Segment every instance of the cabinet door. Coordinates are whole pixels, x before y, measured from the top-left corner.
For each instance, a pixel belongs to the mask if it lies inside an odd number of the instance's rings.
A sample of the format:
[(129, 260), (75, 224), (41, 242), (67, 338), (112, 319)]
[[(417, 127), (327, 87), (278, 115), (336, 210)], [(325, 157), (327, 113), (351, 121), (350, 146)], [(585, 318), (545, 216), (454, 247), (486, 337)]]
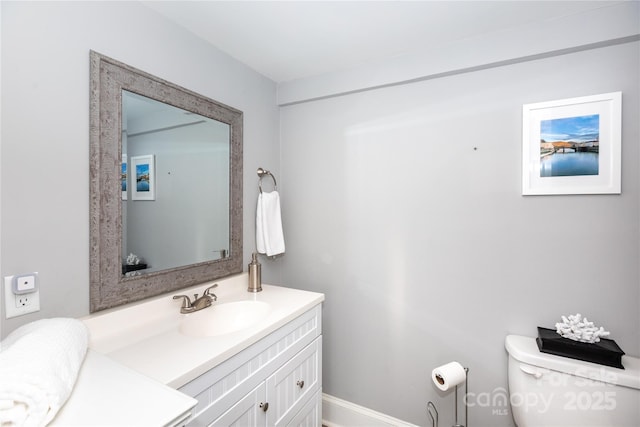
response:
[(263, 382), (239, 401), (227, 411), (213, 422), (209, 426), (230, 427), (266, 426), (266, 420), (267, 416), (265, 410), (269, 408), (264, 406), (266, 404), (265, 397), (265, 383)]
[(322, 406), (321, 389), (319, 389), (302, 407), (299, 411), (288, 424), (287, 427), (322, 427)]
[(286, 426), (299, 411), (306, 401), (320, 388), (321, 368), (321, 335), (266, 380), (267, 401), (271, 404), (267, 413), (267, 422), (269, 426)]

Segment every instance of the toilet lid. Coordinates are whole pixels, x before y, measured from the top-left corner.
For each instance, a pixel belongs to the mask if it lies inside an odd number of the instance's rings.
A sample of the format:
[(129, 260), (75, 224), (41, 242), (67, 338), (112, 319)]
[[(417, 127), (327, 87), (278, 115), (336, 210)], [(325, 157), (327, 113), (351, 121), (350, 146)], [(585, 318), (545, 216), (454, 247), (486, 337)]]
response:
[(622, 364), (625, 370), (598, 364), (540, 352), (536, 343), (535, 338), (515, 335), (506, 336), (505, 345), (506, 349), (513, 358), (521, 362), (547, 369), (616, 385), (624, 386), (640, 390), (640, 358), (622, 355)]

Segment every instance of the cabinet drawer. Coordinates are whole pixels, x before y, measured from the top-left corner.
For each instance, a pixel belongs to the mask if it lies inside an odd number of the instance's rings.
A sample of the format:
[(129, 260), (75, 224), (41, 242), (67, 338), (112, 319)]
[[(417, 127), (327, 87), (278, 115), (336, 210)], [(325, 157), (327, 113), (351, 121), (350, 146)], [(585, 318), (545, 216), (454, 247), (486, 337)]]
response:
[(286, 426), (298, 412), (301, 406), (320, 388), (321, 378), (321, 359), (322, 337), (320, 336), (279, 369), (267, 379), (267, 402), (271, 403), (267, 415), (268, 426)]

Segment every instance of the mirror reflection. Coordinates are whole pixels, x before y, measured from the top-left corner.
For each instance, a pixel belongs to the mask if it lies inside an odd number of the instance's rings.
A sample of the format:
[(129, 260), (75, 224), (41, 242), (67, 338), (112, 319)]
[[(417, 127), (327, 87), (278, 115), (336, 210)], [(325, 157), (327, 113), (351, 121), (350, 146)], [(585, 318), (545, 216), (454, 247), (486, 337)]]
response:
[(229, 223), (230, 125), (124, 90), (122, 94), (122, 236), (123, 274), (128, 275), (149, 273), (186, 265), (225, 258), (229, 254), (230, 242)]

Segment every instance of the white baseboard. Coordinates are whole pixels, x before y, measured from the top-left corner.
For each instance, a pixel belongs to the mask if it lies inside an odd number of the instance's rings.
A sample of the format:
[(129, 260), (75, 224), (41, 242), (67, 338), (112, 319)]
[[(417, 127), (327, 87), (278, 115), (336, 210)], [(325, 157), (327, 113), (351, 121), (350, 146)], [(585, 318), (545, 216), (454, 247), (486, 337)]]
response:
[(367, 427), (417, 427), (417, 426), (375, 411), (355, 404), (335, 397), (327, 394), (323, 393), (322, 398), (322, 424), (327, 427), (358, 427), (356, 426)]

